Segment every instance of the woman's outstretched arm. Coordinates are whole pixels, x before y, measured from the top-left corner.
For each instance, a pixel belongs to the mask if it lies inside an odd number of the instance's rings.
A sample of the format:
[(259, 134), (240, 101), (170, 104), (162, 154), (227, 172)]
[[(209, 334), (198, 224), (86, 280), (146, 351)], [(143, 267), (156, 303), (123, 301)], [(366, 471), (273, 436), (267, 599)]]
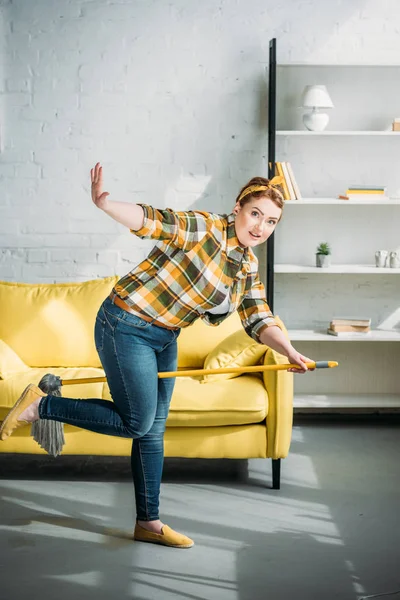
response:
[(138, 230), (143, 227), (144, 219), (144, 213), (143, 209), (140, 205), (123, 202), (111, 201), (108, 199), (109, 193), (103, 190), (103, 177), (102, 168), (98, 162), (91, 171), (91, 194), (94, 204), (115, 220), (125, 226), (132, 230)]

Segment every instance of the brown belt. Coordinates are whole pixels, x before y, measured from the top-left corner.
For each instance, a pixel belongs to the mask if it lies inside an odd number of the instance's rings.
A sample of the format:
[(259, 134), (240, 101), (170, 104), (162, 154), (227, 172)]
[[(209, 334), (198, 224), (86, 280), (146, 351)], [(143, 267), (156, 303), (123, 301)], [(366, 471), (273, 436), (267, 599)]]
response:
[(126, 311), (137, 316), (145, 321), (163, 328), (173, 330), (178, 330), (178, 327), (168, 326), (158, 321), (147, 316), (148, 315), (139, 314), (135, 311), (126, 303), (118, 296), (113, 293), (110, 296), (111, 301), (117, 306)]

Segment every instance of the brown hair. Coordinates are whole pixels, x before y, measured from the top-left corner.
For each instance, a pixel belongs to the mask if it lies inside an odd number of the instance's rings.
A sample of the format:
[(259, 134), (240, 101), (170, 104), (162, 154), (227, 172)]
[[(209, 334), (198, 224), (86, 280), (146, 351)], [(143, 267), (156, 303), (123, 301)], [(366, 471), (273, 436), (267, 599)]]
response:
[[(238, 201), (241, 207), (242, 207), (249, 202), (253, 197), (256, 198), (265, 197), (271, 199), (277, 207), (283, 210), (284, 204), (284, 198), (283, 193), (281, 190), (281, 186), (275, 185), (270, 185), (271, 180), (261, 177), (254, 177), (241, 189), (235, 201), (235, 205)], [(246, 189), (255, 186), (265, 186), (269, 188), (265, 190), (255, 191), (249, 190), (248, 194), (246, 194)], [(280, 220), (283, 215), (278, 219)]]

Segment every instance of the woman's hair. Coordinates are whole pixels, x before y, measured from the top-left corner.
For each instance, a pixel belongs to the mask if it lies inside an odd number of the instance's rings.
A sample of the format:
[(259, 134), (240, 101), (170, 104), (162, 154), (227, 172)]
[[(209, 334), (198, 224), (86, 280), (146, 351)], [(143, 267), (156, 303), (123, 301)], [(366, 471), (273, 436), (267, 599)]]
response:
[[(284, 204), (284, 197), (279, 185), (270, 185), (271, 180), (261, 177), (254, 177), (242, 188), (237, 197), (235, 203), (239, 203), (242, 207), (246, 204), (253, 198), (265, 197), (271, 199), (279, 208), (283, 210)], [(254, 186), (265, 186), (267, 189), (256, 191), (253, 190)], [(245, 192), (248, 188), (248, 193)]]

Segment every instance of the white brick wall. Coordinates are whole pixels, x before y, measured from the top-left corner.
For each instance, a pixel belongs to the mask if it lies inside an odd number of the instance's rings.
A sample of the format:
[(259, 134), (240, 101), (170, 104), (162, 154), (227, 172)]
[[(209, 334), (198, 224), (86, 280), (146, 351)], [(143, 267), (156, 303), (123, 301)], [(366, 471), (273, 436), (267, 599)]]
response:
[(125, 272), (144, 257), (152, 243), (137, 239), (94, 207), (89, 197), (89, 170), (98, 159), (104, 164), (106, 185), (113, 198), (128, 201), (145, 201), (155, 205), (229, 212), (239, 188), (254, 174), (265, 173), (266, 131), (266, 90), (265, 67), (268, 61), (269, 38), (278, 37), (280, 61), (362, 62), (389, 63), (398, 62), (400, 6), (396, 0), (385, 1), (299, 0), (186, 1), (92, 0), (1, 0), (1, 11), (0, 124), (1, 138), (0, 171), (0, 279), (24, 281), (57, 281), (80, 280)]

